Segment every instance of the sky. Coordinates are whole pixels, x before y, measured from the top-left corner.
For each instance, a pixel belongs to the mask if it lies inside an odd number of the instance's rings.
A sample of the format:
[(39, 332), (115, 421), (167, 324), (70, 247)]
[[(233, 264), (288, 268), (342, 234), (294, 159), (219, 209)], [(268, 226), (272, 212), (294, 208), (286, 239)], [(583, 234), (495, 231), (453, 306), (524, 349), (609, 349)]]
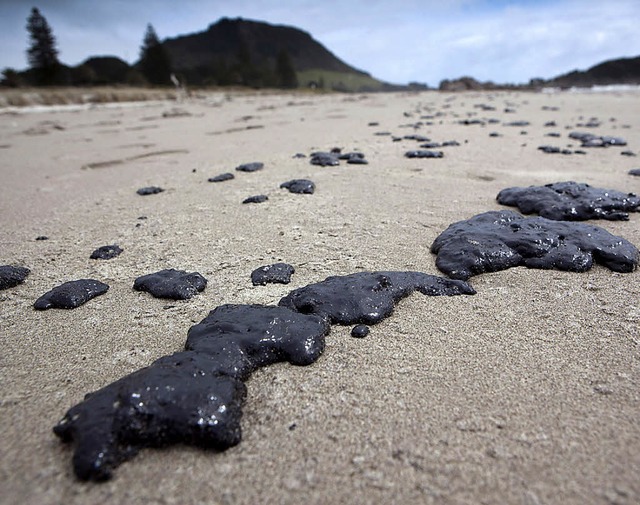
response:
[(75, 66), (91, 56), (115, 55), (130, 63), (136, 62), (147, 23), (151, 23), (161, 39), (202, 31), (222, 17), (249, 19), (297, 27), (307, 32), (343, 61), (384, 81), (399, 84), (418, 81), (436, 87), (441, 80), (467, 76), (498, 83), (526, 83), (533, 77), (549, 78), (577, 69), (584, 70), (607, 59), (640, 56), (640, 0), (264, 0), (0, 0), (0, 70), (9, 67), (21, 70), (27, 68), (26, 51), (29, 43), (26, 22), (32, 7), (37, 7), (50, 25), (56, 38), (60, 62)]

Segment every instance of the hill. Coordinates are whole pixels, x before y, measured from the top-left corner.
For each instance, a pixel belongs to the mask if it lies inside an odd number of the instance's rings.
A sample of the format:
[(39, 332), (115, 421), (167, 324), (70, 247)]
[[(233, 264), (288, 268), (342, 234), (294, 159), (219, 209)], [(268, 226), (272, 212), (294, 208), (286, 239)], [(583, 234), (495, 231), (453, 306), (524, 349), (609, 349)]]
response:
[(75, 80), (80, 81), (84, 80), (83, 84), (101, 85), (112, 84), (129, 84), (135, 82), (134, 76), (136, 71), (125, 61), (115, 56), (95, 56), (89, 58), (73, 70), (75, 74)]
[(162, 44), (169, 55), (175, 72), (183, 76), (189, 84), (215, 84), (219, 85), (236, 84), (260, 87), (278, 85), (278, 65), (290, 65), (296, 73), (298, 85), (302, 87), (315, 86), (353, 91), (388, 89), (389, 85), (373, 78), (368, 74), (349, 65), (334, 55), (308, 33), (293, 27), (248, 20), (223, 18), (210, 26), (206, 31), (165, 39)]
[(584, 71), (575, 70), (546, 81), (544, 85), (549, 86), (566, 88), (571, 87), (590, 87), (596, 85), (629, 84), (640, 84), (640, 56), (632, 58), (623, 58), (605, 61), (594, 66)]

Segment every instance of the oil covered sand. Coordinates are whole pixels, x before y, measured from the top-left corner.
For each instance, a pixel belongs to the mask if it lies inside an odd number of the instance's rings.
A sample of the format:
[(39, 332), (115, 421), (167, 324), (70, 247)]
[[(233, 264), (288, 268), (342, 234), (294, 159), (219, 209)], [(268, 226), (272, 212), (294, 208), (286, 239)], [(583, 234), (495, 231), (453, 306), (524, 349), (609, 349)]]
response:
[[(30, 268), (23, 284), (0, 291), (2, 340), (2, 419), (0, 477), (3, 500), (9, 503), (385, 503), (636, 503), (640, 500), (639, 371), (639, 272), (617, 273), (598, 265), (583, 273), (517, 268), (472, 277), (475, 296), (429, 297), (413, 294), (398, 303), (391, 317), (375, 325), (365, 339), (350, 338), (351, 326), (333, 326), (319, 360), (304, 368), (282, 363), (256, 370), (248, 380), (242, 420), (243, 442), (223, 452), (176, 445), (164, 450), (144, 449), (103, 484), (81, 484), (73, 474), (71, 446), (59, 442), (51, 427), (87, 394), (183, 349), (186, 331), (222, 304), (275, 304), (288, 293), (332, 276), (368, 271), (418, 271), (441, 276), (429, 247), (449, 225), (488, 211), (505, 210), (494, 198), (501, 189), (573, 180), (599, 187), (639, 193), (640, 179), (628, 175), (637, 158), (621, 155), (621, 149), (640, 152), (640, 97), (633, 93), (569, 94), (482, 93), (424, 94), (339, 95), (245, 94), (203, 96), (187, 102), (33, 112), (19, 111), (0, 115), (0, 170), (5, 190), (0, 201), (0, 264)], [(131, 289), (138, 276), (171, 268), (202, 274), (209, 281), (206, 290), (187, 301), (160, 300)], [(109, 284), (110, 291), (73, 310), (34, 311), (33, 302), (53, 286), (85, 277)], [(567, 133), (597, 117), (595, 134), (625, 138), (627, 145), (586, 150), (583, 156), (550, 156), (538, 150), (552, 120), (561, 134), (553, 143), (568, 149), (581, 148)], [(294, 154), (327, 151), (366, 152), (367, 165), (316, 166)], [(289, 285), (252, 286), (250, 275), (257, 267), (280, 262), (291, 264), (296, 272)], [(420, 146), (410, 135), (459, 142), (439, 159), (408, 159), (403, 154)], [(628, 221), (597, 221), (598, 226), (639, 246), (638, 214), (631, 213)], [(302, 198), (279, 188), (283, 180), (313, 179), (317, 191)], [(98, 246), (116, 243), (125, 251), (109, 262), (88, 259)], [(264, 169), (250, 174), (234, 170), (248, 160), (261, 160)], [(261, 193), (270, 198), (260, 205), (241, 205), (245, 197)], [(164, 192), (140, 199), (137, 188), (164, 187)], [(207, 178), (235, 171), (235, 179), (212, 185)], [(179, 106), (191, 115), (164, 115)], [(508, 127), (514, 121), (528, 121), (526, 127)]]

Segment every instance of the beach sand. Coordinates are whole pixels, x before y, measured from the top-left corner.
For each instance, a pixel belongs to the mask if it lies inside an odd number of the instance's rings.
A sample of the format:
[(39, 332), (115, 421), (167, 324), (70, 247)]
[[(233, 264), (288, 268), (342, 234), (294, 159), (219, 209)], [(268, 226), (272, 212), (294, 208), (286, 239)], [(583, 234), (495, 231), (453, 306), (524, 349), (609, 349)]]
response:
[[(428, 297), (414, 292), (364, 339), (351, 338), (350, 327), (333, 326), (320, 360), (304, 368), (282, 363), (257, 370), (248, 381), (241, 444), (221, 453), (183, 446), (145, 450), (116, 469), (113, 480), (99, 484), (78, 482), (71, 467), (72, 448), (53, 435), (52, 426), (86, 394), (182, 348), (189, 328), (222, 303), (273, 304), (293, 289), (337, 275), (376, 270), (416, 270), (440, 276), (428, 247), (449, 224), (500, 207), (494, 199), (502, 188), (572, 180), (623, 191), (640, 192), (640, 179), (626, 173), (640, 166), (640, 157), (621, 156), (623, 149), (640, 153), (640, 93), (550, 93), (494, 92), (449, 94), (426, 92), (416, 94), (325, 95), (256, 93), (211, 94), (184, 101), (0, 112), (0, 262), (32, 269), (24, 284), (0, 292), (1, 367), (0, 502), (32, 504), (322, 504), (326, 503), (547, 504), (640, 504), (640, 273), (618, 274), (597, 265), (585, 274), (515, 268), (471, 278), (476, 296)], [(166, 268), (198, 271), (210, 281), (204, 292), (187, 301), (160, 300), (132, 289), (134, 278)], [(109, 283), (110, 291), (74, 310), (34, 311), (32, 302), (56, 285), (84, 277)], [(536, 148), (544, 144), (579, 147), (567, 134), (574, 130), (625, 137), (629, 146), (587, 150), (587, 155), (545, 154)], [(336, 147), (363, 151), (370, 164), (319, 167), (293, 155)], [(461, 146), (443, 148), (443, 159), (406, 159), (403, 154), (419, 144), (409, 140), (394, 142), (380, 131), (400, 136), (418, 133), (439, 142), (457, 140)], [(250, 273), (259, 266), (284, 261), (297, 269), (290, 285), (251, 286)], [(640, 246), (640, 214), (628, 220), (595, 224)], [(237, 174), (234, 180), (213, 184), (206, 179), (251, 161), (265, 162), (263, 171)], [(318, 186), (314, 195), (293, 195), (278, 185), (293, 178), (310, 178)], [(110, 261), (89, 260), (92, 250), (116, 242), (125, 252)], [(141, 197), (135, 191), (144, 186), (162, 186), (164, 193)], [(265, 204), (241, 205), (246, 196), (268, 194)], [(497, 124), (461, 125), (465, 118), (499, 119)], [(594, 116), (602, 122), (598, 128), (577, 127)], [(520, 119), (531, 123), (523, 127), (504, 125)]]

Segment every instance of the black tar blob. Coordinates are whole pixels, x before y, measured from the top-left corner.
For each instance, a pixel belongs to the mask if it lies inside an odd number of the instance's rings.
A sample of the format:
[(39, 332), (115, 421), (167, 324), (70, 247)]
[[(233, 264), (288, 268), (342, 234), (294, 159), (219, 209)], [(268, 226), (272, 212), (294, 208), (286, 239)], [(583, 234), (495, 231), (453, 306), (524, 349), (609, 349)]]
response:
[(477, 215), (470, 219), (452, 224), (432, 243), (431, 252), (437, 255), (436, 266), (451, 278), (464, 280), (481, 273), (498, 271), (517, 266), (526, 266), (530, 268), (553, 269), (581, 272), (590, 269), (595, 261), (617, 272), (631, 272), (638, 266), (639, 250), (625, 239), (613, 235), (601, 228), (581, 223), (549, 220), (542, 217), (527, 218), (513, 211), (493, 211)]
[(113, 469), (145, 447), (160, 447), (178, 443), (184, 443), (222, 451), (241, 442), (241, 408), (247, 392), (243, 382), (257, 368), (281, 361), (297, 365), (308, 365), (318, 359), (324, 349), (324, 339), (329, 330), (328, 323), (319, 317), (300, 314), (284, 308), (255, 305), (223, 305), (210, 312), (208, 316), (189, 330), (185, 351), (161, 358), (148, 367), (133, 373), (85, 397), (84, 401), (70, 409), (53, 430), (64, 442), (75, 442), (73, 465), (77, 477), (83, 480), (105, 480), (111, 478)]
[(228, 173), (223, 173), (213, 177), (209, 178), (208, 181), (213, 183), (222, 182), (233, 179), (235, 178), (234, 174), (230, 173), (226, 172)]
[(252, 283), (254, 286), (261, 285), (265, 285), (268, 283), (274, 283), (287, 284), (290, 282), (292, 274), (295, 273), (294, 267), (285, 263), (278, 263), (261, 267), (260, 267), (252, 272), (251, 277)]
[(426, 295), (435, 296), (469, 294), (475, 293), (472, 287), (465, 283), (417, 272), (362, 272), (344, 276), (332, 276), (321, 282), (296, 289), (280, 300), (279, 305), (293, 309), (306, 314), (315, 314), (327, 319), (333, 324), (347, 325), (360, 323), (367, 324), (375, 324), (391, 315), (394, 305), (400, 300), (416, 290)]
[(640, 198), (632, 193), (624, 193), (616, 190), (595, 188), (583, 183), (578, 183), (570, 181), (538, 186), (506, 188), (498, 193), (497, 200), (502, 205), (517, 206), (522, 213), (527, 214), (536, 213), (548, 219), (574, 221), (593, 219), (622, 220), (629, 220), (629, 212), (635, 212), (640, 205)]
[(315, 190), (315, 184), (311, 180), (305, 179), (294, 179), (280, 184), (280, 188), (284, 188), (288, 189), (290, 193), (305, 194), (313, 194)]
[(197, 272), (190, 273), (183, 271), (172, 269), (168, 269), (139, 277), (134, 282), (134, 289), (140, 291), (145, 291), (157, 298), (165, 298), (177, 300), (185, 300), (204, 290), (207, 284), (207, 280), (202, 275)]
[(242, 164), (236, 167), (235, 171), (248, 172), (253, 172), (261, 170), (264, 168), (264, 163), (260, 162), (250, 162), (252, 163), (248, 163)]
[(151, 186), (149, 187), (144, 187), (137, 190), (137, 194), (140, 195), (144, 196), (149, 195), (156, 194), (164, 191), (164, 189), (160, 187)]
[(244, 204), (255, 203), (262, 203), (267, 201), (269, 196), (265, 195), (255, 195), (245, 199), (242, 203)]
[(24, 281), (31, 271), (25, 267), (20, 267), (5, 265), (0, 267), (0, 290), (8, 289), (24, 282)]
[(103, 259), (105, 260), (112, 259), (120, 255), (124, 251), (117, 245), (108, 245), (100, 247), (91, 253), (90, 259)]
[(72, 309), (84, 304), (88, 301), (107, 292), (109, 288), (108, 285), (96, 280), (90, 279), (82, 279), (66, 282), (54, 288), (37, 299), (33, 306), (37, 310), (46, 310), (51, 308)]

